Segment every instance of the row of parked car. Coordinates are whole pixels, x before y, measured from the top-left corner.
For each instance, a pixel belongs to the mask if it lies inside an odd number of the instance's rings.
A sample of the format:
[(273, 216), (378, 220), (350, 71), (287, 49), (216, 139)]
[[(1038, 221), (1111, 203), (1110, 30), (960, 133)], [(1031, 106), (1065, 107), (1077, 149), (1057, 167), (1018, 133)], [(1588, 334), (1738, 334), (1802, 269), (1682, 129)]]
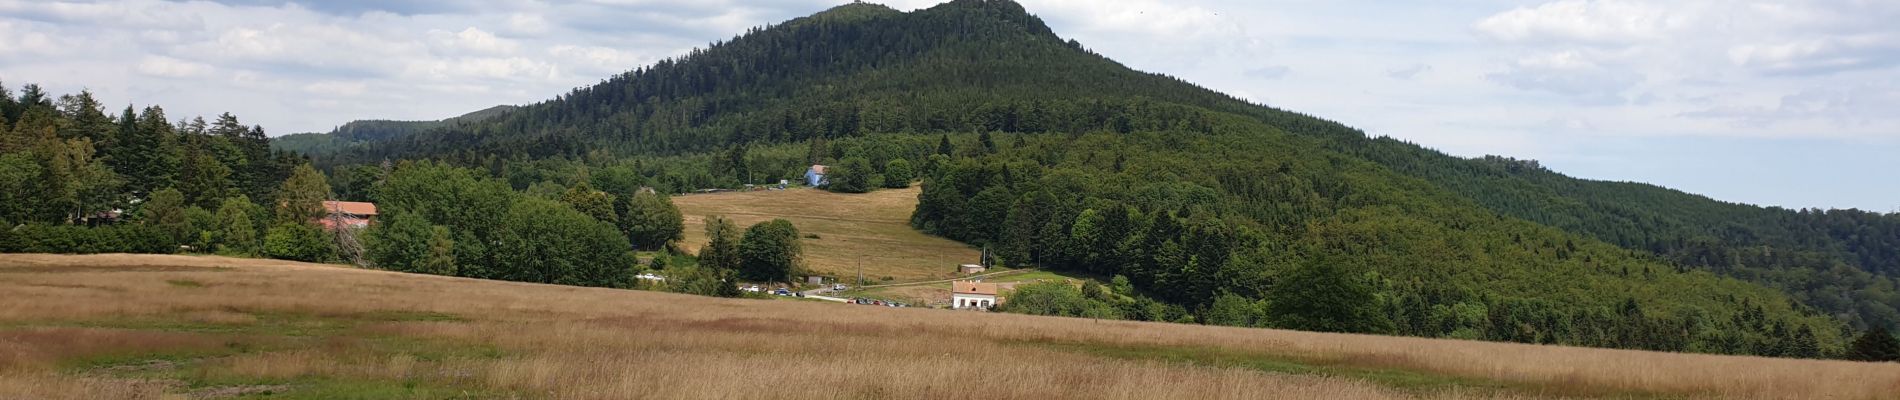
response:
[(910, 307), (907, 304), (899, 302), (862, 298), (851, 298), (848, 303), (850, 304), (869, 305), (895, 307)]
[[(787, 296), (804, 297), (803, 293), (792, 291), (786, 288), (781, 287), (769, 291), (770, 294), (781, 296)], [(741, 288), (741, 291), (753, 293), (759, 293), (766, 292), (768, 291), (757, 285), (751, 285)]]

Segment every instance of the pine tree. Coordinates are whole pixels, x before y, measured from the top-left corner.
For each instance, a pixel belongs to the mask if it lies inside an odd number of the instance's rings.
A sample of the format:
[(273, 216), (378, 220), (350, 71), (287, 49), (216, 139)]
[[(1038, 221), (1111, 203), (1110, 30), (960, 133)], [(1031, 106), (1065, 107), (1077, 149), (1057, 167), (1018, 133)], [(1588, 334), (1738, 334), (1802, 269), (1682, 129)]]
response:
[(731, 220), (719, 215), (707, 216), (705, 223), (705, 232), (708, 239), (707, 245), (702, 247), (698, 255), (701, 266), (729, 272), (738, 270), (740, 261), (737, 252), (742, 233)]
[(185, 194), (189, 204), (210, 209), (218, 207), (222, 200), (232, 195), (231, 169), (203, 150), (192, 148), (186, 152), (179, 167), (177, 179), (177, 188)]
[(312, 224), (326, 214), (322, 202), (330, 198), (330, 188), (324, 176), (308, 164), (295, 167), (290, 178), (283, 182), (281, 187), (276, 215), (279, 224)]
[(1845, 358), (1858, 361), (1891, 362), (1900, 361), (1900, 342), (1885, 327), (1877, 327), (1865, 332), (1848, 346)]
[(224, 200), (218, 208), (216, 213), (219, 244), (222, 252), (241, 255), (251, 255), (260, 253), (262, 245), (262, 231), (259, 226), (263, 216), (263, 209), (252, 202), (245, 196), (239, 195)]

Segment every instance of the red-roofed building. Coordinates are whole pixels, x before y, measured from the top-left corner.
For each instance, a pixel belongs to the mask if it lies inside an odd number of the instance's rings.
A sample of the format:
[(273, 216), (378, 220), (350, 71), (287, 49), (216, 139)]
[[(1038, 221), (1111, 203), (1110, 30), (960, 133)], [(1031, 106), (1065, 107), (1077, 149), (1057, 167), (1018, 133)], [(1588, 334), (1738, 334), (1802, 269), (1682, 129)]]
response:
[(323, 206), (327, 213), (319, 222), (327, 229), (333, 230), (340, 226), (355, 228), (366, 228), (378, 213), (377, 208), (374, 203), (360, 202), (324, 201)]
[(999, 285), (992, 283), (985, 283), (977, 281), (952, 281), (952, 309), (967, 309), (988, 310), (998, 304)]

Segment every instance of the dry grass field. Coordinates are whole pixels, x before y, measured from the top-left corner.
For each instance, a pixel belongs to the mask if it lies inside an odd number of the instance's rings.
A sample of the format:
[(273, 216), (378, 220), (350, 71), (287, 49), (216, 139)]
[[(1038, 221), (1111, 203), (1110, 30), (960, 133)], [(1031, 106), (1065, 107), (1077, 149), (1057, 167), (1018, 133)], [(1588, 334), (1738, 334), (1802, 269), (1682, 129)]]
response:
[(886, 189), (864, 194), (842, 194), (803, 188), (778, 191), (735, 192), (676, 196), (672, 199), (684, 215), (686, 230), (682, 247), (693, 252), (705, 244), (704, 221), (708, 215), (724, 215), (742, 228), (774, 218), (784, 218), (794, 223), (802, 234), (819, 236), (801, 240), (805, 253), (806, 267), (817, 273), (843, 278), (856, 276), (860, 266), (867, 281), (880, 282), (885, 276), (899, 282), (953, 277), (956, 265), (977, 262), (981, 251), (947, 239), (927, 235), (909, 227), (909, 218), (917, 202), (918, 187), (907, 189)]
[(1650, 398), (1875, 399), (1900, 395), (1900, 365), (1699, 355), (1075, 319), (793, 301), (723, 299), (648, 292), (499, 282), (363, 270), (324, 265), (208, 257), (129, 255), (67, 256), (0, 254), (0, 399), (364, 398), (705, 399), (775, 398), (906, 399), (1072, 399), (1539, 398), (1572, 397)]
[[(877, 286), (853, 289), (835, 294), (844, 297), (861, 297), (899, 301), (910, 304), (934, 307), (949, 307), (952, 299), (950, 282), (931, 281), (908, 284), (897, 284), (886, 286)], [(998, 284), (999, 289), (1005, 297), (1019, 285), (1038, 282), (1064, 282), (1078, 285), (1088, 279), (1077, 275), (1037, 270), (1012, 270), (992, 275), (982, 277), (981, 281)]]

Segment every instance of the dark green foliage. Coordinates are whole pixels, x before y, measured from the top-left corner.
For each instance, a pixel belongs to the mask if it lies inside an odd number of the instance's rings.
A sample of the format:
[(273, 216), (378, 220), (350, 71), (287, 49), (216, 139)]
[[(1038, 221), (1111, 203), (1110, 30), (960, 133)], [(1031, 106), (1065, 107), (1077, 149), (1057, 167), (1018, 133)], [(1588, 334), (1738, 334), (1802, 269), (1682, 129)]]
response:
[(457, 274), (464, 277), (495, 278), (504, 267), (492, 257), (488, 244), (494, 243), (500, 226), (495, 221), (506, 213), (517, 195), (500, 181), (479, 178), (471, 171), (431, 162), (400, 163), (376, 191), (375, 200), (383, 213), (413, 213), (435, 225), (446, 226), (454, 235), (455, 255), (458, 265)]
[(742, 261), (738, 253), (742, 233), (731, 220), (719, 215), (711, 215), (706, 218), (705, 225), (705, 230), (708, 242), (700, 251), (698, 258), (700, 266), (718, 271), (725, 271), (730, 272), (739, 270)]
[(1749, 280), (1789, 291), (1797, 300), (1830, 313), (1851, 315), (1848, 321), (1859, 327), (1900, 325), (1900, 263), (1900, 215), (1851, 210), (1794, 210), (1729, 203), (1646, 184), (1575, 179), (1543, 168), (1536, 161), (1494, 156), (1472, 159), (1460, 159), (1390, 138), (1367, 138), (1361, 132), (1327, 121), (1311, 119), (1298, 123), (1298, 130), (1329, 138), (1328, 147), (1382, 164), (1391, 170), (1416, 177), (1458, 193), (1491, 210), (1608, 242), (1628, 249), (1650, 253), (1679, 269), (1700, 269)]
[(522, 198), (514, 203), (502, 217), (493, 252), (496, 262), (493, 278), (517, 281), (588, 286), (623, 287), (628, 285), (635, 263), (626, 240), (611, 224), (596, 220), (561, 203), (535, 198)]
[(1292, 329), (1327, 332), (1370, 333), (1386, 332), (1392, 329), (1390, 321), (1383, 315), (1379, 314), (1375, 296), (1371, 288), (1361, 278), (1354, 276), (1348, 271), (1325, 260), (1321, 260), (1294, 270), (1283, 280), (1277, 283), (1269, 293), (1269, 309), (1275, 326)]
[(304, 133), (286, 135), (270, 141), (269, 146), (274, 149), (304, 154), (316, 154), (334, 152), (356, 146), (362, 146), (372, 142), (399, 139), (421, 132), (461, 124), (474, 123), (492, 118), (514, 110), (515, 106), (502, 105), (439, 121), (405, 121), (371, 120), (353, 121), (340, 126), (326, 134)]
[(910, 163), (903, 159), (894, 159), (885, 165), (882, 186), (886, 188), (906, 188), (910, 186), (912, 180), (915, 179), (915, 172)]
[(336, 251), (330, 235), (313, 223), (282, 222), (271, 227), (263, 238), (263, 254), (269, 257), (279, 259), (310, 262), (327, 262), (336, 258)]
[(846, 193), (865, 193), (880, 185), (878, 174), (871, 166), (871, 162), (862, 157), (851, 157), (842, 160), (839, 164), (831, 166), (826, 177), (827, 183), (824, 188), (831, 191)]
[(188, 242), (189, 224), (185, 216), (186, 201), (182, 192), (176, 189), (166, 188), (152, 193), (151, 198), (140, 206), (140, 224), (154, 227), (165, 233), (170, 243), (181, 244)]
[(1863, 361), (1886, 362), (1900, 361), (1900, 340), (1896, 340), (1893, 335), (1883, 328), (1877, 328), (1864, 332), (1848, 346), (1844, 359)]
[(583, 181), (561, 193), (559, 197), (560, 201), (589, 216), (599, 221), (614, 223), (622, 219), (620, 215), (616, 210), (616, 196), (594, 189), (587, 181)]
[(380, 221), (368, 230), (367, 253), (374, 266), (394, 271), (426, 273), (444, 275), (454, 275), (453, 240), (449, 230), (445, 227), (431, 225), (427, 219), (412, 213), (401, 212), (382, 215)]
[(0, 253), (45, 253), (68, 254), (125, 253), (145, 253), (164, 254), (176, 252), (178, 247), (167, 232), (152, 226), (134, 225), (115, 225), (96, 227), (30, 224), (10, 228), (0, 235)]
[(262, 249), (263, 228), (267, 215), (262, 207), (252, 203), (246, 196), (240, 195), (223, 201), (216, 211), (215, 227), (219, 252), (238, 255), (254, 255), (260, 253)]
[(1201, 320), (1205, 324), (1248, 327), (1263, 326), (1271, 326), (1268, 311), (1263, 303), (1246, 299), (1240, 296), (1229, 293), (1224, 293), (1216, 298), (1203, 313)]
[(651, 191), (642, 191), (633, 194), (623, 207), (623, 211), (618, 223), (620, 228), (635, 248), (646, 250), (657, 250), (666, 248), (669, 244), (683, 239), (684, 228), (682, 214), (667, 196)]
[(333, 185), (333, 191), (339, 200), (365, 202), (372, 201), (373, 191), (377, 184), (386, 178), (387, 172), (382, 167), (374, 165), (356, 165), (337, 169), (335, 176), (331, 181)]
[(217, 208), (222, 199), (232, 195), (231, 169), (221, 162), (204, 151), (192, 151), (184, 155), (177, 177), (177, 189), (188, 194), (186, 202), (191, 205), (208, 208)]
[(739, 264), (739, 277), (749, 281), (772, 282), (790, 282), (793, 278), (802, 249), (797, 230), (790, 221), (782, 219), (773, 220), (759, 223), (748, 228), (738, 246)]
[(1046, 282), (1020, 285), (1010, 295), (1007, 301), (999, 306), (999, 310), (1026, 314), (1094, 318), (1119, 319), (1124, 318), (1119, 310), (1109, 303), (1085, 296), (1082, 290), (1071, 284), (1058, 282)]
[(311, 223), (328, 214), (321, 203), (331, 198), (330, 186), (322, 173), (306, 164), (295, 167), (288, 179), (284, 180), (278, 192), (279, 203), (276, 212), (278, 223)]

